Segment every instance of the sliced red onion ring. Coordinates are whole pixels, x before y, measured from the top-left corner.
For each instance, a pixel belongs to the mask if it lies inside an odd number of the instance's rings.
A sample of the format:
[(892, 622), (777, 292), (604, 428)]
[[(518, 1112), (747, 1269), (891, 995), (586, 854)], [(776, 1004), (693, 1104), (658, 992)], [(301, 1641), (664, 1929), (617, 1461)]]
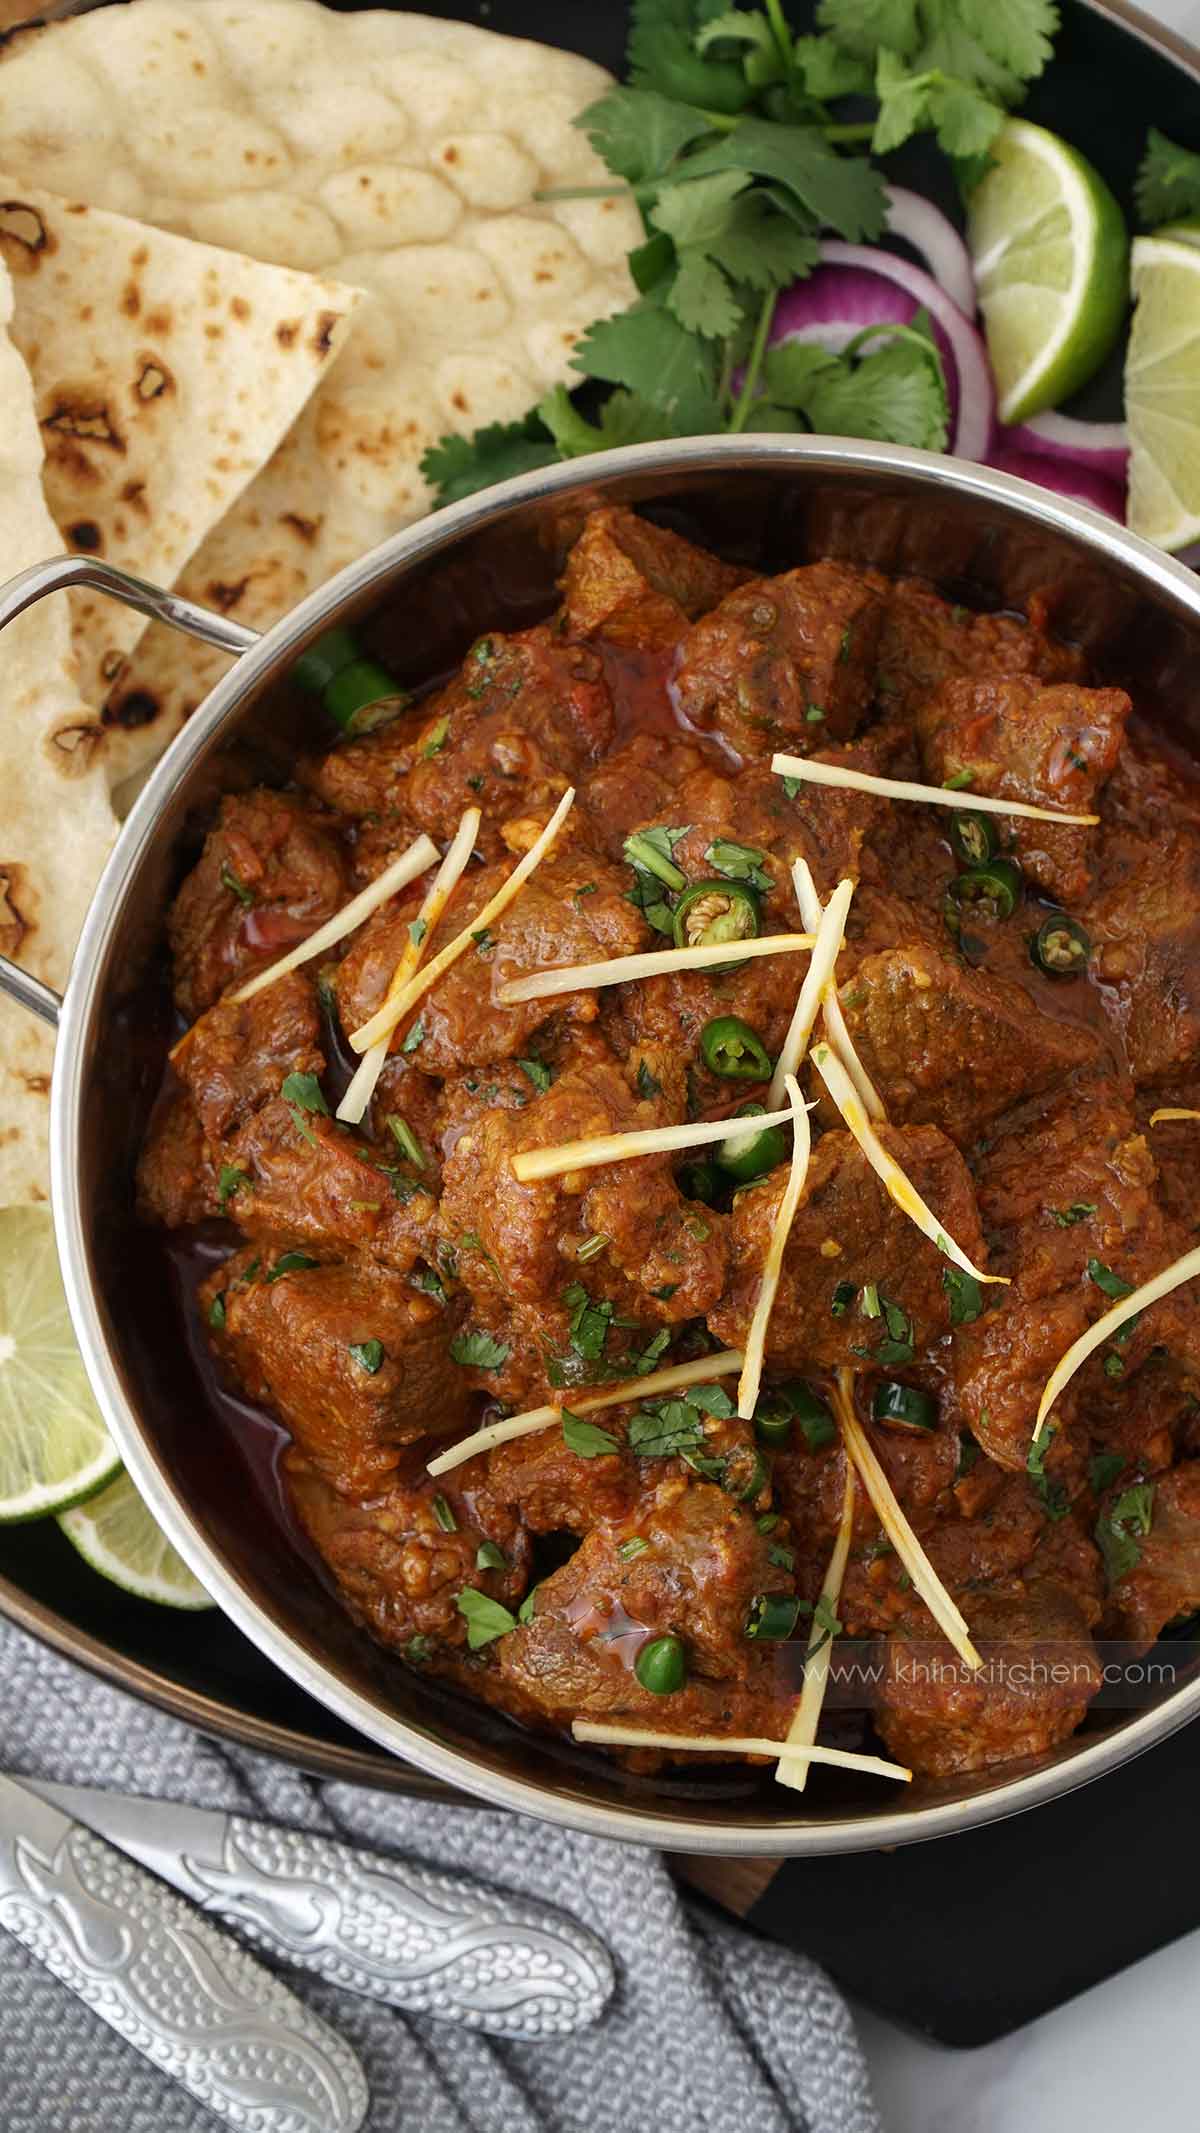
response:
[(909, 244), (921, 255), (935, 280), (966, 318), (973, 319), (977, 308), (976, 291), (969, 252), (962, 237), (949, 220), (931, 201), (905, 188), (890, 185), (885, 188), (888, 201), (888, 229)]
[(1120, 484), (1125, 483), (1129, 453), (1128, 431), (1124, 423), (1086, 421), (1051, 411), (1034, 417), (1026, 423), (1001, 430), (999, 440), (1000, 447), (1061, 462), (1072, 462)]
[[(993, 451), (986, 462), (991, 466), (1076, 501), (1082, 502), (1123, 524), (1125, 515), (1125, 487), (1091, 467), (1076, 462), (1014, 450), (1005, 442)], [(1001, 431), (1001, 437), (1006, 439), (1016, 434), (1015, 430)]]
[[(865, 278), (858, 295), (859, 325), (879, 320), (880, 282), (888, 283), (911, 299), (914, 307), (928, 310), (938, 342), (953, 359), (954, 378), (947, 377), (952, 409), (952, 449), (957, 456), (977, 460), (986, 458), (994, 431), (995, 395), (984, 343), (978, 332), (929, 274), (885, 251), (829, 240), (822, 244), (821, 257), (826, 267), (848, 269)], [(817, 324), (828, 325), (828, 293), (821, 295), (823, 275), (819, 272), (785, 292), (776, 307), (771, 343), (806, 335)]]

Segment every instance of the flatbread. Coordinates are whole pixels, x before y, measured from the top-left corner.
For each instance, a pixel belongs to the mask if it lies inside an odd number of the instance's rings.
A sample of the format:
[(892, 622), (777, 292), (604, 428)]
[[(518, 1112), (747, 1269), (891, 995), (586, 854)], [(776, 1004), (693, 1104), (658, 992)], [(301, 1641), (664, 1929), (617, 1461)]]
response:
[[(80, 697), (66, 595), (57, 594), (29, 609), (0, 634), (0, 950), (61, 992), (87, 907), (117, 830), (104, 771), (101, 727)], [(14, 307), (12, 282), (0, 262), (0, 580), (61, 551), (59, 533), (46, 507), (41, 486), (42, 446), (31, 379), (6, 330)], [(49, 1198), (47, 1131), (54, 1035), (32, 1016), (0, 996), (0, 1206), (45, 1201)]]
[[(359, 292), (336, 283), (261, 262), (57, 196), (0, 170), (0, 252), (12, 277), (15, 300), (10, 332), (33, 380), (45, 454), (42, 486), (63, 547), (95, 555), (161, 585), (170, 585), (203, 539), (260, 470), (340, 351)], [(124, 673), (128, 655), (148, 625), (137, 613), (98, 594), (82, 591), (70, 595), (81, 692), (98, 706)]]
[[(347, 348), (270, 463), (184, 569), (180, 590), (253, 626), (264, 627), (340, 567), (430, 508), (418, 461), (437, 436), (520, 416), (557, 382), (572, 379), (568, 354), (585, 326), (634, 299), (625, 257), (642, 233), (636, 208), (626, 196), (548, 203), (534, 198), (541, 187), (611, 185), (611, 178), (571, 120), (610, 84), (607, 73), (576, 55), (438, 18), (376, 11), (336, 16), (311, 0), (131, 0), (18, 38), (0, 60), (0, 166), (30, 181), (192, 236), (366, 288)], [(229, 662), (153, 625), (105, 715), (122, 725), (113, 760), (130, 772), (159, 750)]]

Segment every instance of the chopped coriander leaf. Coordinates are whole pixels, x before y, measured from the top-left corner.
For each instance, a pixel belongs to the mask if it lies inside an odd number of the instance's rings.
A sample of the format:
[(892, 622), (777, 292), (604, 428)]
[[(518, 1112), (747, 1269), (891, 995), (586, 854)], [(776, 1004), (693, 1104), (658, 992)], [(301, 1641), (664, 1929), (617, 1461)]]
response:
[(662, 1356), (669, 1347), (671, 1340), (671, 1328), (663, 1327), (655, 1334), (642, 1351), (633, 1357), (634, 1375), (646, 1376), (652, 1372)]
[(508, 1561), (502, 1549), (494, 1542), (487, 1540), (480, 1545), (477, 1551), (475, 1561), (477, 1570), (494, 1569), (504, 1570), (508, 1568)]
[(538, 1093), (545, 1093), (553, 1083), (553, 1072), (544, 1062), (534, 1056), (517, 1059), (517, 1065), (527, 1077)]
[(783, 787), (788, 800), (795, 800), (804, 787), (805, 781), (794, 776), (785, 776), (782, 780)]
[(452, 1508), (444, 1495), (438, 1492), (432, 1499), (431, 1507), (437, 1524), (445, 1532), (452, 1533), (458, 1531), (457, 1522)]
[(450, 1343), (449, 1351), (453, 1360), (463, 1366), (489, 1371), (500, 1368), (511, 1352), (510, 1344), (496, 1339), (484, 1331), (468, 1331), (455, 1336)]
[(837, 1284), (832, 1297), (830, 1309), (832, 1317), (840, 1318), (845, 1316), (854, 1300), (856, 1292), (853, 1283), (844, 1281)]
[(767, 1556), (772, 1565), (790, 1572), (794, 1569), (794, 1554), (792, 1550), (777, 1544), (773, 1544), (768, 1547)]
[(1103, 1366), (1105, 1374), (1112, 1379), (1120, 1378), (1124, 1373), (1124, 1363), (1121, 1357), (1113, 1353), (1111, 1353), (1105, 1357)]
[(249, 1182), (248, 1173), (238, 1165), (221, 1164), (218, 1176), (218, 1193), (219, 1205), (222, 1210), (226, 1208), (231, 1198)]
[(526, 1595), (519, 1608), (517, 1619), (522, 1624), (527, 1624), (534, 1618), (536, 1595), (540, 1585), (535, 1584)]
[(387, 1125), (402, 1155), (416, 1167), (423, 1170), (427, 1167), (427, 1158), (416, 1135), (403, 1117), (397, 1114), (388, 1114)]
[(379, 1339), (373, 1338), (363, 1342), (350, 1344), (348, 1352), (355, 1363), (369, 1375), (377, 1374), (382, 1365), (385, 1355), (384, 1345)]
[(638, 1065), (636, 1077), (636, 1084), (638, 1095), (642, 1100), (649, 1101), (662, 1093), (662, 1085), (652, 1073), (644, 1060), (640, 1060)]
[(871, 1318), (878, 1318), (881, 1314), (881, 1307), (878, 1286), (874, 1283), (868, 1283), (862, 1288), (860, 1300), (860, 1308), (864, 1316)]
[(1077, 1201), (1062, 1209), (1050, 1209), (1053, 1219), (1059, 1227), (1069, 1228), (1086, 1219), (1097, 1211), (1097, 1203), (1088, 1203)]
[(425, 1634), (417, 1634), (410, 1638), (403, 1648), (404, 1657), (412, 1664), (417, 1665), (427, 1663), (432, 1656), (433, 1650), (432, 1640)]
[(402, 1054), (411, 1055), (421, 1044), (425, 1035), (423, 1019), (419, 1017), (412, 1025), (400, 1047)]
[(225, 1292), (217, 1292), (213, 1298), (208, 1309), (208, 1324), (218, 1331), (224, 1329), (226, 1322), (226, 1309)]
[(1110, 1488), (1124, 1469), (1127, 1462), (1123, 1454), (1115, 1452), (1102, 1452), (1093, 1456), (1088, 1463), (1089, 1482), (1094, 1494), (1103, 1494)]
[(265, 1285), (270, 1285), (288, 1273), (315, 1268), (319, 1263), (315, 1258), (301, 1251), (290, 1251), (283, 1254), (265, 1277)]
[(588, 895), (597, 893), (598, 885), (594, 882), (588, 882), (577, 887), (573, 892), (574, 899), (578, 900)]
[(1036, 1433), (1027, 1453), (1026, 1468), (1029, 1475), (1036, 1480), (1043, 1479), (1045, 1474), (1045, 1459), (1057, 1432), (1056, 1425), (1048, 1420), (1043, 1422)]
[(825, 722), (826, 712), (822, 706), (810, 702), (805, 711), (806, 722), (813, 723)]
[(587, 1458), (616, 1453), (620, 1448), (619, 1440), (610, 1432), (572, 1413), (567, 1407), (562, 1408), (562, 1436), (567, 1448), (578, 1455)]
[(943, 1269), (942, 1281), (949, 1299), (950, 1319), (952, 1326), (969, 1324), (978, 1319), (982, 1311), (982, 1293), (978, 1279), (955, 1266)]
[(490, 955), (495, 950), (496, 940), (487, 927), (472, 933), (471, 937), (480, 956)]
[(433, 759), (445, 746), (449, 735), (450, 721), (448, 716), (443, 715), (435, 722), (419, 752), (422, 759)]
[(426, 1266), (419, 1266), (409, 1274), (410, 1284), (417, 1289), (433, 1296), (444, 1305), (447, 1300), (446, 1291), (440, 1276), (433, 1268)]
[(656, 1300), (669, 1301), (677, 1292), (679, 1283), (669, 1283), (655, 1289), (650, 1292)]
[(413, 946), (419, 947), (423, 944), (428, 930), (426, 921), (422, 918), (410, 922), (408, 929), (410, 940)]
[(578, 1356), (588, 1361), (597, 1361), (603, 1356), (614, 1315), (614, 1305), (605, 1298), (595, 1303), (582, 1283), (572, 1283), (563, 1293), (562, 1300), (570, 1312), (569, 1333), (571, 1347)]
[(506, 1608), (489, 1596), (473, 1588), (465, 1588), (456, 1595), (456, 1607), (468, 1623), (468, 1648), (473, 1651), (481, 1649), (499, 1637), (512, 1631), (517, 1625), (517, 1618)]
[(673, 910), (657, 877), (646, 870), (635, 867), (633, 885), (625, 894), (625, 900), (638, 910), (651, 928), (667, 936), (673, 935), (674, 917)]
[(728, 878), (747, 882), (761, 893), (769, 893), (774, 881), (764, 865), (766, 856), (763, 851), (728, 840), (718, 839), (708, 846), (705, 857), (718, 874)]
[(1153, 1520), (1154, 1484), (1142, 1482), (1123, 1491), (1099, 1518), (1095, 1528), (1095, 1537), (1101, 1551), (1110, 1585), (1116, 1583), (1136, 1567), (1141, 1558), (1140, 1539), (1150, 1535)]
[(704, 1432), (700, 1414), (690, 1403), (681, 1398), (661, 1401), (638, 1412), (630, 1422), (627, 1439), (629, 1450), (639, 1457), (652, 1458), (674, 1456), (687, 1449), (698, 1449), (704, 1443)]
[(1093, 1256), (1088, 1258), (1086, 1271), (1092, 1282), (1107, 1296), (1115, 1300), (1120, 1300), (1132, 1293), (1132, 1287), (1108, 1267)]
[(285, 1077), (281, 1086), (281, 1096), (286, 1103), (306, 1112), (329, 1116), (329, 1108), (316, 1075), (292, 1072)]
[(950, 791), (966, 790), (973, 782), (975, 773), (972, 769), (962, 769), (943, 781), (943, 789)]
[(632, 866), (653, 875), (670, 889), (677, 892), (685, 887), (687, 878), (681, 869), (675, 865), (671, 856), (675, 846), (687, 833), (690, 825), (674, 827), (657, 826), (633, 833), (625, 839), (623, 848), (626, 859)]
[(254, 891), (243, 884), (226, 861), (222, 863), (219, 876), (221, 885), (230, 893), (246, 908), (252, 908), (257, 900)]

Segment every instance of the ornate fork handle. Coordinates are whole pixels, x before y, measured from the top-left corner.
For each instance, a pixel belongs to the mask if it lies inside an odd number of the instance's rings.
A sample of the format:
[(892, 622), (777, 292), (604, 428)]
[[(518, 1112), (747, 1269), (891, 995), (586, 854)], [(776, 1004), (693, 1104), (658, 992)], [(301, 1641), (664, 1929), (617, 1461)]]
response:
[(133, 2046), (241, 2133), (354, 2133), (364, 2118), (369, 2097), (361, 2070), (351, 2050), (253, 1957), (189, 1903), (101, 1839), (55, 1813), (49, 1838), (43, 1805), (3, 1781), (3, 1800), (15, 1793), (39, 1813), (32, 1832), (8, 1825), (0, 1835), (0, 1924)]
[(209, 1890), (206, 1907), (219, 1913), (256, 1944), (349, 1990), (489, 2033), (528, 2040), (566, 2034), (597, 2018), (613, 1991), (614, 1971), (606, 1950), (594, 1936), (551, 1906), (488, 1889), (464, 1877), (423, 1868), (295, 1829), (230, 1816), (221, 1868), (184, 1855), (190, 1886)]

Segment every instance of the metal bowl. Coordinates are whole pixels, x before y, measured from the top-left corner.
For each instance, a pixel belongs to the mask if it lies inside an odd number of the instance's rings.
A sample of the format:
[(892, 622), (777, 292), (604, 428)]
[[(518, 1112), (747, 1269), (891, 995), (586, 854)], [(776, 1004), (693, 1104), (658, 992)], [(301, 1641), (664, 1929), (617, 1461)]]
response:
[[(1022, 1810), (1102, 1774), (1172, 1731), (1200, 1711), (1200, 1678), (1189, 1678), (1139, 1713), (1094, 1712), (1080, 1735), (1037, 1762), (953, 1782), (920, 1781), (897, 1797), (844, 1772), (816, 1771), (802, 1802), (755, 1771), (715, 1768), (635, 1780), (592, 1753), (535, 1736), (409, 1672), (355, 1630), (282, 1525), (267, 1520), (231, 1446), (207, 1420), (194, 1364), (178, 1340), (162, 1341), (165, 1279), (133, 1218), (132, 1165), (167, 1043), (165, 1020), (147, 1036), (146, 993), (162, 963), (163, 913), (220, 791), (257, 773), (284, 777), (299, 748), (317, 736), (312, 708), (287, 681), (297, 655), (334, 621), (360, 624), (403, 681), (443, 671), (481, 629), (549, 612), (563, 533), (583, 505), (601, 498), (632, 502), (727, 553), (773, 570), (823, 554), (932, 577), (956, 598), (1023, 610), (1036, 592), (1050, 598), (1055, 630), (1082, 643), (1103, 679), (1129, 685), (1142, 712), (1200, 755), (1200, 586), (1189, 571), (1106, 519), (1012, 478), (939, 456), (834, 440), (757, 437), (645, 445), (527, 476), (452, 507), (382, 544), (260, 638), (79, 556), (33, 569), (0, 596), (0, 622), (64, 581), (96, 584), (243, 653), (167, 753), (134, 806), (90, 907), (61, 1014), (51, 1114), (54, 1217), (71, 1312), (96, 1395), (126, 1464), (166, 1532), (226, 1613), (301, 1689), (374, 1741), (427, 1772), (494, 1803), (606, 1835), (683, 1850), (789, 1855), (846, 1851), (926, 1839)], [(49, 1016), (58, 1004), (29, 980), (22, 995)]]

